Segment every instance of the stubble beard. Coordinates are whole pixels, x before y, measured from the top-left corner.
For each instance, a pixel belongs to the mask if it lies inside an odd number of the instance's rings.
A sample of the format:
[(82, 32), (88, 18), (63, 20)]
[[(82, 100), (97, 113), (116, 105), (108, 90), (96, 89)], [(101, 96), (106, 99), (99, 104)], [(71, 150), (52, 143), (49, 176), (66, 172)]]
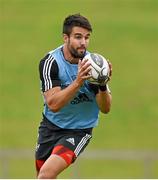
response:
[(72, 57), (75, 58), (83, 59), (83, 57), (84, 57), (86, 53), (86, 49), (85, 48), (84, 52), (78, 52), (78, 50), (72, 47), (70, 47), (69, 50), (71, 54)]

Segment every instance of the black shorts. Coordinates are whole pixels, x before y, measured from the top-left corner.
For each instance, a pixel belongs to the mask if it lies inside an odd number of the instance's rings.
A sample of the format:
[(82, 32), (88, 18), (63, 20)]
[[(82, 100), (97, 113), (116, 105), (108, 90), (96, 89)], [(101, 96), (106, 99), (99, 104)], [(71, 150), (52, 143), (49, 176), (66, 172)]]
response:
[(40, 125), (39, 130), (39, 134), (37, 143), (35, 157), (36, 155), (36, 160), (46, 160), (51, 154), (55, 146), (62, 145), (67, 148), (74, 152), (75, 156), (77, 157), (85, 148), (88, 144), (90, 140), (92, 137), (92, 128), (84, 129), (63, 129), (59, 127), (52, 123), (44, 117)]

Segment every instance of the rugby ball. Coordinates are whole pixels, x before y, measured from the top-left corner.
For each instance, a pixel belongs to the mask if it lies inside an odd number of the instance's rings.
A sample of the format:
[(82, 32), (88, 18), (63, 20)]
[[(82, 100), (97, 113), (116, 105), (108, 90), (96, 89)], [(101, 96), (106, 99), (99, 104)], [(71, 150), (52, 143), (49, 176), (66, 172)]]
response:
[(87, 54), (84, 58), (84, 59), (88, 59), (88, 63), (89, 61), (91, 65), (91, 69), (89, 73), (90, 73), (91, 77), (91, 78), (88, 79), (89, 82), (93, 84), (106, 84), (109, 79), (110, 70), (109, 65), (107, 61), (102, 55), (95, 53), (91, 53)]

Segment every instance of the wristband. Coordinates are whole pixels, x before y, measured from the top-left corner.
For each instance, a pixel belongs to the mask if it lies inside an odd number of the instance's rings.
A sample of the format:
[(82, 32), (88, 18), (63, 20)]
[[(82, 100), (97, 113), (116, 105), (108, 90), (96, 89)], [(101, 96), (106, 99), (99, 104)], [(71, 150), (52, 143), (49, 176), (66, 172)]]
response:
[(107, 85), (101, 86), (99, 84), (99, 89), (102, 91), (107, 91)]

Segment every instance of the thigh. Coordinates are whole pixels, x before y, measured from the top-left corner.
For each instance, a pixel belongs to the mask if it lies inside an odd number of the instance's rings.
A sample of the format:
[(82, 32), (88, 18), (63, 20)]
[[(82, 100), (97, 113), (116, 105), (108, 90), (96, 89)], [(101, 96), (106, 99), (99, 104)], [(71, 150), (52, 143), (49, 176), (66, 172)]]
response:
[(54, 148), (56, 148), (60, 146), (63, 147), (61, 151), (61, 148), (59, 148), (59, 152), (56, 151), (55, 155), (56, 154), (60, 153), (59, 154), (70, 151), (73, 152), (74, 156), (72, 160), (73, 163), (78, 156), (79, 156), (81, 152), (83, 152), (86, 147), (90, 141), (90, 140), (92, 137), (90, 133), (89, 134), (81, 131), (79, 132), (69, 132), (66, 134), (56, 143)]
[(54, 154), (50, 156), (45, 162), (41, 168), (39, 174), (38, 173), (38, 178), (43, 179), (55, 179), (61, 171), (62, 172), (65, 168), (69, 167), (68, 166), (64, 159), (57, 155), (54, 155)]

